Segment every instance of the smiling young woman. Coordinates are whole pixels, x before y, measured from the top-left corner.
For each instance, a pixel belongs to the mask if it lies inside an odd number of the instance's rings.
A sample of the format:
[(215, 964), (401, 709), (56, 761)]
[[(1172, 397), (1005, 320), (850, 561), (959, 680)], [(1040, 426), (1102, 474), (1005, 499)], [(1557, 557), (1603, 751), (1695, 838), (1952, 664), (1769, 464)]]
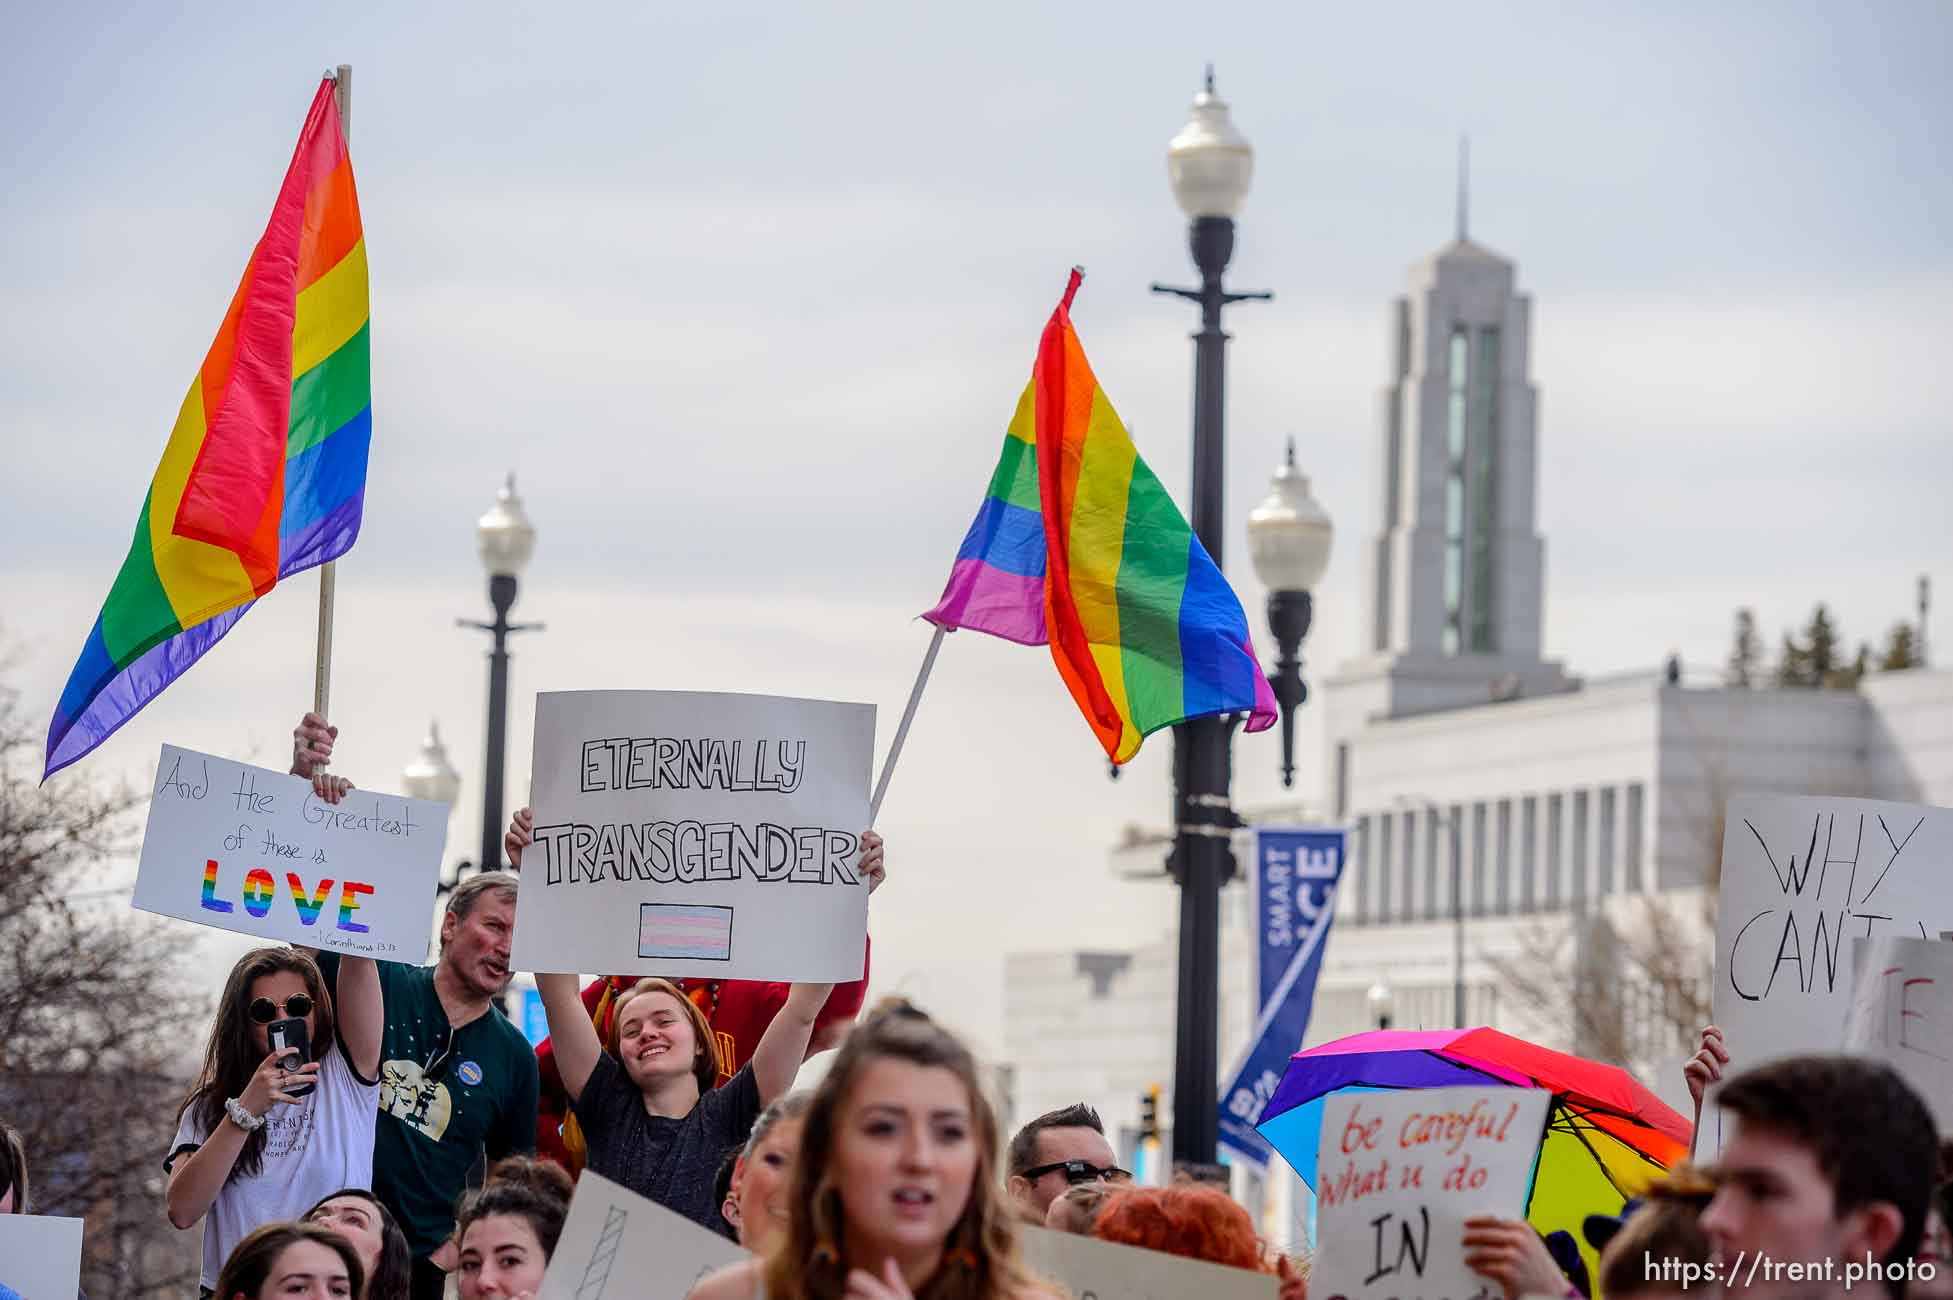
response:
[[(609, 1044), (602, 1043), (581, 1000), (576, 975), (537, 973), (536, 980), (548, 1020), (559, 1073), (587, 1143), (587, 1168), (706, 1227), (731, 1236), (713, 1184), (725, 1152), (745, 1142), (761, 1110), (790, 1088), (832, 984), (794, 984), (782, 1009), (768, 1025), (749, 1062), (721, 1086), (713, 1086), (721, 1071), (718, 1041), (701, 1010), (675, 985), (663, 979), (642, 979), (615, 1003)], [(884, 876), (882, 841), (871, 830), (861, 837), (863, 852), (857, 868), (872, 892)], [(519, 813), (505, 841), (514, 859), (533, 839), (532, 823)]]
[(786, 1226), (762, 1259), (734, 1265), (702, 1280), (691, 1293), (693, 1300), (1044, 1300), (1052, 1295), (1034, 1280), (1018, 1259), (1012, 1215), (997, 1170), (998, 1122), (979, 1084), (973, 1057), (957, 1039), (906, 1004), (898, 1003), (873, 1015), (847, 1039), (809, 1106), (794, 1167)]

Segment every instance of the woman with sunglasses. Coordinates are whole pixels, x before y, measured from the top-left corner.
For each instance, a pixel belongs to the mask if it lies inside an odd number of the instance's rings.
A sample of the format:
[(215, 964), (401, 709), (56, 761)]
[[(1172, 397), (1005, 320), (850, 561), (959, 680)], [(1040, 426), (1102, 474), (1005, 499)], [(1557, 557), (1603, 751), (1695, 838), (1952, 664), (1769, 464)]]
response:
[[(208, 1041), (202, 1073), (179, 1111), (179, 1127), (165, 1166), (169, 1173), (166, 1201), (170, 1222), (180, 1229), (204, 1222), (202, 1287), (214, 1288), (218, 1270), (237, 1243), (262, 1224), (298, 1219), (323, 1198), (341, 1189), (370, 1186), (379, 1091), (378, 1069), (383, 1010), (377, 970), (370, 960), (346, 955), (339, 961), (337, 1013), (317, 964), (306, 953), (290, 948), (259, 948), (241, 958), (230, 973)], [(303, 1025), (310, 1061), (289, 1069), (297, 1053), (271, 1047), (268, 1034), (275, 1023), (290, 1042), (292, 1021)]]

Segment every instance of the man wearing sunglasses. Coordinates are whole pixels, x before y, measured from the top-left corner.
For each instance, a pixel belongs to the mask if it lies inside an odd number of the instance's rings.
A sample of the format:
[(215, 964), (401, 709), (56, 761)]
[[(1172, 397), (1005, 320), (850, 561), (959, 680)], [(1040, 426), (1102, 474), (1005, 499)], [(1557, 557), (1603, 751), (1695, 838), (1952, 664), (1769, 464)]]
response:
[(1043, 1226), (1051, 1203), (1070, 1186), (1093, 1182), (1115, 1184), (1130, 1183), (1132, 1174), (1118, 1166), (1115, 1153), (1105, 1136), (1101, 1119), (1091, 1106), (1079, 1103), (1041, 1115), (1027, 1124), (1011, 1139), (1008, 1155), (1008, 1189), (1021, 1219)]

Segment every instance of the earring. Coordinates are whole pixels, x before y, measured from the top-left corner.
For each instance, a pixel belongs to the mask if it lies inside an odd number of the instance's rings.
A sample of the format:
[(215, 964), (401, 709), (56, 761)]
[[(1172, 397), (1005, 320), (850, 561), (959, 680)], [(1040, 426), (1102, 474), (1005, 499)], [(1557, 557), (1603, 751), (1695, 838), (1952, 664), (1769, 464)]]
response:
[(815, 1242), (810, 1263), (816, 1267), (835, 1268), (839, 1263), (839, 1256), (831, 1225), (837, 1216), (831, 1213), (827, 1203), (831, 1192), (828, 1188), (817, 1189), (813, 1200), (812, 1213)]

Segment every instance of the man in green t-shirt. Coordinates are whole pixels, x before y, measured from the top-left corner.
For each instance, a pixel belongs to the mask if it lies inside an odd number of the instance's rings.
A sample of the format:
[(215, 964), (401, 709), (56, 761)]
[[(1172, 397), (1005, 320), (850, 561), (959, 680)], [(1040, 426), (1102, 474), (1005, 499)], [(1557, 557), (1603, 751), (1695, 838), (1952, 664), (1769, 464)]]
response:
[[(538, 1090), (537, 1063), (531, 1046), (493, 1001), (507, 987), (518, 877), (506, 872), (486, 872), (467, 879), (450, 894), (442, 924), (440, 958), (433, 968), (379, 962), (386, 1014), (381, 1053), (380, 1113), (375, 1141), (373, 1190), (397, 1218), (413, 1254), (413, 1300), (440, 1300), (446, 1276), (430, 1257), (453, 1231), (457, 1201), (469, 1186), (479, 1184), (487, 1163), (507, 1155), (533, 1152)], [(332, 953), (319, 956), (330, 981), (337, 961)]]

